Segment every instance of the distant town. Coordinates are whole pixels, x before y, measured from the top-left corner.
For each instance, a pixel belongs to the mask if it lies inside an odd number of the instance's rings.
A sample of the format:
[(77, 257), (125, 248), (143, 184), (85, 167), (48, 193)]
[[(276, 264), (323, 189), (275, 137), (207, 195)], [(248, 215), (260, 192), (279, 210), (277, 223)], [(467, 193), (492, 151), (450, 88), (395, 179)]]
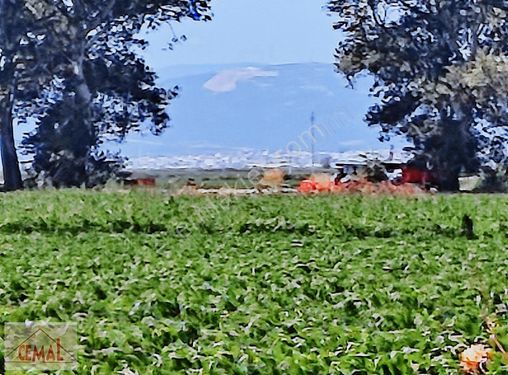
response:
[(146, 156), (130, 159), (127, 164), (127, 170), (153, 170), (186, 169), (218, 170), (225, 169), (236, 169), (241, 170), (256, 167), (270, 168), (283, 167), (305, 168), (322, 167), (332, 167), (338, 163), (349, 163), (353, 164), (365, 162), (367, 160), (391, 160), (403, 162), (409, 160), (409, 155), (400, 151), (381, 150), (337, 152), (318, 152), (314, 157), (315, 163), (312, 162), (313, 158), (311, 152), (301, 151), (295, 151), (291, 152), (279, 151), (272, 152), (268, 151), (244, 150), (242, 151), (221, 152), (199, 155), (158, 156), (154, 157)]

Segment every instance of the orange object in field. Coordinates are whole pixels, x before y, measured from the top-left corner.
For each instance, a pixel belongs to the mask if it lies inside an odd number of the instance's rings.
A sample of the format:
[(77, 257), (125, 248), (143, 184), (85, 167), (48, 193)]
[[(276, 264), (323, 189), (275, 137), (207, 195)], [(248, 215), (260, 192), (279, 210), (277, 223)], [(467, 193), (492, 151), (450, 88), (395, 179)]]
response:
[(149, 178), (138, 178), (125, 180), (124, 183), (127, 186), (138, 186), (155, 187), (156, 185), (156, 179), (151, 177), (147, 177)]
[(323, 182), (324, 181), (322, 181), (315, 182), (316, 191), (321, 192), (327, 192), (331, 191), (332, 184), (331, 181)]
[(310, 176), (309, 180), (303, 180), (298, 187), (298, 191), (301, 193), (323, 193), (332, 191), (333, 185), (334, 185), (332, 181), (331, 176), (325, 173), (317, 173)]
[(262, 179), (259, 181), (258, 186), (263, 187), (269, 187), (273, 188), (280, 187), (284, 182), (285, 173), (282, 169), (278, 168), (274, 169), (269, 169), (264, 171)]
[(346, 184), (339, 182), (335, 184), (332, 184), (331, 188), (331, 192), (337, 193), (341, 193), (345, 192), (346, 188)]
[(318, 192), (330, 192), (332, 188), (332, 178), (329, 174), (325, 173), (316, 173), (311, 175), (310, 180), (314, 182), (315, 183), (315, 187)]
[(302, 181), (301, 181), (298, 188), (298, 192), (303, 193), (311, 193), (316, 191), (317, 189), (316, 184), (314, 181), (310, 180), (304, 180)]
[(137, 185), (140, 186), (150, 186), (152, 187), (156, 185), (156, 183), (155, 178), (139, 178), (141, 179), (137, 179)]
[(297, 190), (302, 193), (320, 192), (320, 193), (332, 191), (334, 184), (331, 178), (331, 176), (325, 173), (318, 173), (310, 176), (310, 178), (302, 181), (301, 182)]
[(492, 356), (492, 350), (484, 345), (480, 344), (476, 344), (468, 348), (460, 354), (460, 363), (464, 373), (469, 374), (477, 374), (481, 369), (481, 365), (487, 363)]

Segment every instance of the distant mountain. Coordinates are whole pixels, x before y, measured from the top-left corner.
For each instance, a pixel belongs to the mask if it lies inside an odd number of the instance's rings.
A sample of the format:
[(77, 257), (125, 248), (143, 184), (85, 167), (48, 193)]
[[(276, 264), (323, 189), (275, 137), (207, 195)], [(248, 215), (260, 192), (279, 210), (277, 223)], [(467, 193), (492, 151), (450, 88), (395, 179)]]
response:
[[(367, 127), (363, 121), (364, 114), (373, 101), (368, 92), (369, 82), (365, 80), (359, 82), (353, 89), (349, 87), (347, 81), (336, 73), (332, 65), (313, 63), (263, 66), (254, 64), (232, 65), (199, 65), (169, 67), (159, 71), (160, 83), (167, 88), (178, 86), (181, 92), (168, 109), (172, 119), (171, 126), (161, 137), (132, 135), (122, 149), (129, 157), (163, 155), (196, 154), (247, 149), (256, 150), (310, 151), (311, 112), (315, 114), (315, 125), (316, 151), (327, 151), (340, 152), (356, 150), (379, 150), (391, 146), (378, 142), (378, 130)], [(403, 144), (399, 140), (395, 146)]]
[[(377, 130), (366, 126), (363, 119), (368, 107), (374, 103), (368, 92), (369, 80), (362, 80), (351, 89), (345, 79), (339, 76), (329, 64), (310, 63), (304, 64), (270, 65), (249, 64), (233, 65), (190, 65), (172, 66), (158, 70), (159, 82), (164, 88), (180, 87), (180, 94), (171, 104), (168, 110), (172, 119), (171, 126), (160, 136), (132, 134), (123, 145), (107, 144), (107, 148), (114, 151), (118, 149), (136, 165), (147, 160), (160, 160), (173, 163), (180, 155), (183, 164), (196, 159), (197, 166), (204, 160), (212, 160), (211, 164), (226, 165), (218, 155), (228, 155), (225, 160), (231, 161), (228, 165), (245, 164), (250, 157), (258, 163), (256, 155), (262, 155), (267, 160), (279, 160), (280, 155), (311, 151), (310, 120), (311, 112), (315, 113), (315, 153), (340, 153), (388, 150), (391, 144), (379, 143)], [(24, 134), (33, 130), (33, 122), (15, 126), (15, 139), (20, 142)], [(394, 140), (395, 149), (402, 149), (404, 141)], [(28, 156), (19, 154), (21, 160), (28, 161)], [(310, 161), (307, 155), (301, 160)], [(140, 158), (140, 162), (136, 164), (135, 160)], [(160, 156), (164, 158), (151, 159)]]

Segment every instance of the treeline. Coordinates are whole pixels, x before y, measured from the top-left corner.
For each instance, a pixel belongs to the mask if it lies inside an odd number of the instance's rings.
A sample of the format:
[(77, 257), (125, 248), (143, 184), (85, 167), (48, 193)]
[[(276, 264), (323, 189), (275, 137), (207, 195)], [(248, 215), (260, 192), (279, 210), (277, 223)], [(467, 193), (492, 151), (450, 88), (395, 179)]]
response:
[(176, 94), (175, 90), (166, 90), (156, 85), (156, 75), (138, 52), (146, 47), (147, 43), (141, 32), (147, 29), (155, 29), (168, 22), (189, 18), (198, 21), (210, 20), (210, 0), (0, 0), (0, 119), (1, 151), (5, 190), (12, 191), (23, 187), (13, 131), (15, 124), (30, 121), (35, 121), (35, 130), (24, 137), (20, 151), (30, 155), (33, 160), (29, 172), (31, 176), (49, 182), (56, 187), (79, 186), (93, 186), (103, 182), (122, 165), (122, 156), (109, 154), (100, 147), (106, 140), (123, 140), (128, 133), (146, 126), (155, 134), (160, 133), (168, 124), (167, 105)]
[[(210, 0), (0, 0), (0, 118), (1, 152), (6, 190), (19, 189), (23, 186), (12, 129), (18, 122), (35, 121), (35, 130), (24, 137), (21, 151), (32, 156), (31, 175), (57, 186), (93, 186), (103, 182), (122, 165), (122, 156), (109, 154), (100, 147), (107, 140), (123, 140), (129, 132), (148, 126), (153, 133), (160, 133), (168, 124), (167, 105), (177, 92), (157, 87), (155, 74), (137, 52), (148, 45), (140, 32), (145, 29), (154, 29), (165, 23), (186, 18), (202, 21), (210, 20)], [(507, 163), (508, 113), (508, 1), (498, 0), (472, 1), (358, 0), (329, 0), (327, 10), (336, 16), (339, 44), (336, 50), (337, 70), (353, 83), (355, 78), (366, 73), (375, 78), (370, 92), (380, 100), (366, 114), (366, 123), (381, 128), (381, 140), (389, 140), (393, 134), (406, 136), (412, 143), (412, 152), (438, 174), (443, 190), (457, 190), (459, 173), (485, 171), (492, 173), (505, 172)]]
[(343, 37), (336, 51), (337, 68), (353, 82), (356, 77), (366, 73), (375, 79), (370, 93), (380, 99), (366, 114), (366, 122), (381, 128), (381, 139), (388, 139), (394, 134), (403, 134), (413, 143), (412, 152), (427, 163), (439, 176), (443, 190), (457, 190), (459, 173), (483, 171), (491, 175), (498, 173), (505, 175), (507, 162), (508, 114), (508, 1), (498, 0), (471, 1), (459, 0), (420, 1), (414, 0), (329, 0), (329, 10), (338, 18), (335, 27), (342, 32)]

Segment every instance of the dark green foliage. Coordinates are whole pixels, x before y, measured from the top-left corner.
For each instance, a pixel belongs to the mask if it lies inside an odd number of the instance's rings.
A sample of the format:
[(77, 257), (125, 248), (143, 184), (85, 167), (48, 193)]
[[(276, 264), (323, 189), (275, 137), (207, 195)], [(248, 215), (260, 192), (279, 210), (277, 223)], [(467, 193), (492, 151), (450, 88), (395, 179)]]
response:
[(22, 109), (19, 104), (38, 95), (39, 88), (46, 83), (48, 75), (46, 71), (51, 64), (47, 59), (48, 47), (44, 29), (48, 26), (46, 18), (41, 20), (31, 6), (31, 1), (24, 2), (20, 1), (0, 0), (0, 7), (0, 135), (0, 144), (4, 182), (4, 190), (10, 191), (22, 188), (22, 180), (15, 143), (13, 130), (15, 113)]
[(166, 110), (170, 101), (176, 94), (176, 90), (166, 90), (155, 85), (156, 75), (139, 55), (139, 50), (145, 48), (147, 43), (142, 36), (142, 29), (155, 29), (164, 23), (179, 21), (184, 18), (210, 20), (210, 5), (208, 0), (101, 1), (27, 0), (19, 1), (1, 0), (0, 7), (2, 18), (0, 25), (0, 47), (3, 59), (0, 82), (0, 99), (3, 158), (7, 163), (4, 167), (8, 188), (12, 177), (12, 189), (20, 188), (21, 181), (12, 134), (14, 120), (25, 121), (29, 118), (36, 119), (37, 129), (24, 139), (24, 151), (34, 157), (32, 174), (55, 186), (94, 186), (119, 169), (123, 160), (101, 148), (107, 140), (122, 141), (127, 133), (147, 128), (157, 135), (166, 128), (169, 120)]
[(425, 155), (440, 176), (442, 188), (448, 190), (458, 190), (458, 174), (462, 171), (476, 172), (480, 164), (488, 162), (503, 163), (506, 158), (504, 144), (507, 134), (506, 120), (508, 104), (507, 87), (508, 56), (506, 47), (508, 43), (507, 3), (503, 1), (435, 1), (375, 0), (371, 1), (331, 0), (328, 8), (339, 17), (336, 26), (345, 36), (337, 48), (337, 69), (351, 79), (365, 72), (373, 76), (372, 94), (381, 100), (368, 111), (366, 118), (369, 124), (381, 127), (383, 140), (394, 134), (404, 134), (414, 145), (414, 153)]

